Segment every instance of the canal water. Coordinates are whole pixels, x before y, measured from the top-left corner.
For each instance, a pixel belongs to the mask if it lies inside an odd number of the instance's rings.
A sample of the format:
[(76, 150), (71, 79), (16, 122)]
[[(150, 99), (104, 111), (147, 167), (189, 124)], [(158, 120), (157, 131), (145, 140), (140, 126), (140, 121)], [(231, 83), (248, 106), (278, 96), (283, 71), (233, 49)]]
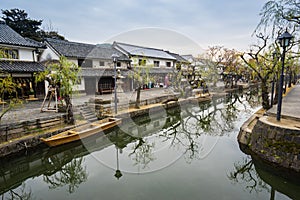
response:
[(245, 154), (241, 150), (237, 141), (237, 135), (241, 126), (260, 106), (257, 92), (253, 91), (242, 94), (231, 94), (217, 98), (205, 103), (192, 102), (187, 105), (181, 105), (175, 109), (166, 110), (162, 108), (150, 110), (148, 115), (137, 119), (124, 120), (122, 125), (108, 132), (102, 133), (82, 141), (54, 148), (49, 148), (42, 145), (38, 150), (13, 158), (0, 161), (0, 199), (90, 199), (118, 200), (122, 199), (131, 200), (151, 200), (155, 199), (159, 200), (230, 199), (300, 199), (300, 183), (295, 180), (287, 179), (284, 174), (276, 175), (270, 167), (250, 155)]

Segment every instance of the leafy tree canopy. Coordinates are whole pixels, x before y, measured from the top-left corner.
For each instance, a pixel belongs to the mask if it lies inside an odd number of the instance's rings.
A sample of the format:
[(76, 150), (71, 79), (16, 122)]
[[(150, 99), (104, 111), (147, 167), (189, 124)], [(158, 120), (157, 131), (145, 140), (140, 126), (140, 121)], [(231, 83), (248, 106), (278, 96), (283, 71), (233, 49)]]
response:
[(50, 30), (48, 31), (43, 30), (39, 27), (42, 25), (43, 20), (37, 20), (29, 18), (27, 13), (23, 10), (17, 9), (19, 8), (13, 8), (15, 9), (5, 10), (1, 10), (3, 15), (2, 18), (8, 26), (9, 26), (18, 33), (24, 37), (26, 37), (34, 40), (41, 41), (45, 38), (51, 38), (60, 39), (64, 40), (65, 38), (63, 36), (59, 35), (57, 31)]
[(299, 0), (271, 0), (267, 2), (266, 2), (263, 7), (260, 13), (261, 19), (255, 31), (258, 32), (264, 31), (266, 32), (270, 31), (274, 37), (277, 37), (280, 33), (284, 32), (285, 28), (288, 28), (295, 33), (299, 31), (300, 25), (300, 7)]

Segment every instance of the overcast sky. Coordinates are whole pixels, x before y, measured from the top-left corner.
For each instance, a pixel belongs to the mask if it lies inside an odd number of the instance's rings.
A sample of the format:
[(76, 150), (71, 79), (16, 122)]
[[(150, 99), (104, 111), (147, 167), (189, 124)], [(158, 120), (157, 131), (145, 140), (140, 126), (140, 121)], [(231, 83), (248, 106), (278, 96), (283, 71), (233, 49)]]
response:
[(149, 47), (161, 48), (183, 54), (191, 53), (196, 54), (209, 46), (220, 45), (242, 51), (247, 50), (249, 46), (256, 42), (255, 38), (251, 36), (260, 19), (259, 14), (262, 7), (267, 0), (1, 0), (1, 9), (6, 9), (17, 8), (25, 10), (31, 19), (43, 19), (43, 28), (47, 29), (51, 23), (54, 29), (71, 41), (90, 43), (94, 44), (107, 42), (111, 42), (115, 40)]

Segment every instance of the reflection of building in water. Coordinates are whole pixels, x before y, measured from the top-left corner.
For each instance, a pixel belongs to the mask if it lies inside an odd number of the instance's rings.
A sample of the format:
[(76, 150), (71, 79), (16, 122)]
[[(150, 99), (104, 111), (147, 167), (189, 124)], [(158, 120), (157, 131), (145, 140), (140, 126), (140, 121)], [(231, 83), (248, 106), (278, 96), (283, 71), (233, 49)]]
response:
[(123, 140), (126, 144), (129, 140), (130, 141), (129, 143), (140, 138), (155, 134), (164, 129), (169, 127), (174, 124), (179, 123), (180, 123), (181, 115), (179, 111), (181, 109), (177, 108), (172, 108), (174, 109), (164, 110), (166, 114), (163, 118), (161, 112), (159, 112), (151, 114), (151, 119), (149, 116), (139, 117), (137, 119), (133, 119), (133, 121), (126, 121), (126, 120), (121, 124), (120, 129), (117, 130), (118, 132), (117, 136), (113, 136), (113, 134), (109, 134), (108, 136), (111, 141), (117, 145), (116, 140), (120, 141), (122, 142), (117, 144), (122, 146), (118, 146), (119, 148), (123, 148), (127, 145), (121, 145)]
[[(29, 155), (10, 160), (0, 160), (0, 194), (3, 194), (8, 191), (15, 188), (21, 186), (22, 182), (31, 177), (35, 177), (43, 175), (48, 177), (53, 175), (61, 170), (64, 166), (72, 161), (77, 158), (81, 158), (88, 154), (92, 151), (101, 150), (111, 145), (111, 142), (105, 137), (101, 134), (94, 137), (89, 138), (84, 141), (84, 145), (81, 141), (76, 142), (50, 149), (47, 148)], [(86, 149), (87, 145), (89, 145), (90, 149)]]
[[(159, 117), (151, 121), (147, 117), (140, 121), (139, 122), (140, 126), (138, 126), (134, 123), (127, 126), (125, 132), (120, 129), (116, 128), (109, 132), (104, 137), (103, 133), (91, 137), (84, 140), (57, 147), (58, 148), (45, 149), (30, 155), (21, 157), (7, 161), (3, 160), (0, 161), (0, 194), (3, 194), (11, 189), (21, 186), (22, 182), (31, 177), (35, 177), (43, 175), (46, 176), (50, 176), (60, 171), (62, 167), (71, 162), (76, 158), (80, 158), (94, 151), (100, 151), (105, 148), (114, 144), (120, 149), (124, 148), (130, 143), (138, 140), (138, 138), (126, 133), (134, 133), (142, 137), (157, 133), (157, 130), (162, 129)], [(174, 111), (174, 112), (168, 111), (167, 118), (168, 122), (163, 126), (166, 127), (179, 121), (180, 115)]]

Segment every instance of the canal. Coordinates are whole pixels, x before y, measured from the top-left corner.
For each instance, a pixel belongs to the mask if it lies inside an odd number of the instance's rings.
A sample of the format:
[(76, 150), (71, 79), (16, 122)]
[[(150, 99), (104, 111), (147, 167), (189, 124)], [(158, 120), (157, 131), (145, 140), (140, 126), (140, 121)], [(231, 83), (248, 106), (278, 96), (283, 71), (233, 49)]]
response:
[(161, 200), (228, 199), (300, 199), (300, 183), (295, 180), (285, 178), (285, 174), (277, 175), (272, 172), (272, 168), (254, 157), (246, 154), (241, 150), (237, 141), (237, 135), (241, 126), (260, 106), (257, 91), (249, 91), (242, 94), (235, 93), (213, 99), (211, 102), (201, 103), (196, 102), (181, 106), (175, 109), (166, 110), (162, 109), (150, 111), (148, 115), (137, 119), (124, 120), (122, 125), (108, 132), (102, 133), (82, 141), (54, 148), (49, 148), (43, 145), (33, 152), (26, 152), (22, 155), (14, 158), (0, 160), (0, 199), (92, 199), (117, 200), (124, 199), (128, 200), (153, 199)]

